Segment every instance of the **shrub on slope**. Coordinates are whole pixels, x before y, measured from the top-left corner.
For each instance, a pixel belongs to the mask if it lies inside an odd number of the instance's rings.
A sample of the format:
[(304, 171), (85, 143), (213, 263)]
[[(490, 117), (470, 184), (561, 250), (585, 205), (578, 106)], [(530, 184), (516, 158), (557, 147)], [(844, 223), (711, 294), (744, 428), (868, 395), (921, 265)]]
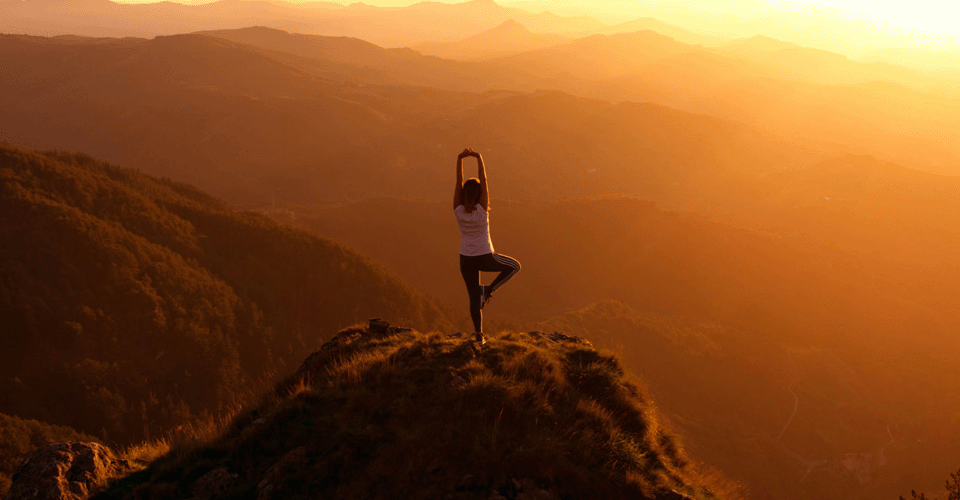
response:
[(225, 205), (191, 187), (103, 164), (82, 156), (63, 154), (42, 155), (0, 145), (0, 325), (0, 411), (69, 426), (123, 443), (159, 434), (200, 414), (224, 411), (311, 351), (322, 331), (332, 331), (378, 313), (426, 328), (446, 325), (446, 314), (429, 299), (355, 253), (333, 243), (278, 225), (257, 215), (233, 212)]
[(279, 386), (259, 406), (241, 413), (219, 438), (190, 447), (183, 447), (154, 462), (149, 469), (121, 481), (100, 498), (152, 499), (192, 496), (210, 477), (223, 476), (219, 498), (493, 498), (494, 493), (510, 498), (683, 498), (677, 491), (702, 498), (711, 498), (672, 436), (660, 427), (653, 403), (627, 379), (618, 361), (577, 338), (537, 333), (510, 333), (491, 339), (481, 350), (457, 336), (429, 335), (398, 329), (382, 334), (357, 328), (345, 330), (309, 358), (297, 373)]

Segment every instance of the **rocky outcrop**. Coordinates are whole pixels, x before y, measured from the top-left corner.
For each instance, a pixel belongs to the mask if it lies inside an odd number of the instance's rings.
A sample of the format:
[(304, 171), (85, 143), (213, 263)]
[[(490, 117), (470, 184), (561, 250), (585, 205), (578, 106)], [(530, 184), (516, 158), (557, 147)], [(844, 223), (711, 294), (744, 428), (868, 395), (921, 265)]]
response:
[(239, 475), (230, 473), (226, 467), (222, 467), (209, 472), (205, 474), (195, 481), (191, 488), (194, 495), (190, 500), (210, 500), (224, 493), (234, 485)]
[(257, 489), (257, 500), (272, 500), (281, 497), (274, 493), (275, 489), (275, 483), (283, 480), (286, 469), (296, 466), (304, 462), (307, 458), (307, 449), (304, 447), (299, 447), (285, 455), (282, 459), (272, 466), (258, 484)]
[(109, 480), (129, 470), (131, 466), (124, 460), (118, 460), (109, 449), (96, 443), (80, 442), (67, 442), (54, 444), (42, 447), (29, 454), (24, 460), (13, 477), (13, 483), (5, 500), (84, 500), (100, 491)]
[(411, 328), (397, 327), (391, 326), (388, 322), (379, 318), (371, 318), (367, 328), (357, 327), (344, 329), (328, 341), (323, 344), (319, 350), (309, 356), (302, 364), (292, 378), (299, 381), (307, 374), (314, 372), (325, 363), (331, 352), (362, 338), (368, 338), (385, 337), (410, 332)]
[(546, 333), (538, 331), (531, 331), (526, 334), (536, 339), (542, 339), (554, 342), (566, 342), (577, 343), (592, 346), (592, 343), (586, 339), (581, 337), (567, 335), (562, 332), (558, 332)]

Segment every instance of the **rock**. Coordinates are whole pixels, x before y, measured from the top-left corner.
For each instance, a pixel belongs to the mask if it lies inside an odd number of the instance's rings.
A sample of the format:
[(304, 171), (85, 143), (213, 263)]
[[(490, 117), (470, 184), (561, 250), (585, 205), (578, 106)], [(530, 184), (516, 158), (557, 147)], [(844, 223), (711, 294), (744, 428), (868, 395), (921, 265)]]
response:
[(451, 387), (458, 389), (465, 387), (470, 382), (461, 375), (455, 374), (451, 378), (450, 383)]
[(381, 336), (403, 333), (413, 331), (409, 328), (397, 327), (391, 327), (388, 322), (379, 318), (374, 318), (369, 320), (368, 333)]
[(269, 484), (260, 489), (258, 486), (258, 491), (257, 500), (270, 500), (274, 495), (275, 485)]
[(407, 346), (403, 346), (396, 351), (391, 355), (391, 360), (402, 360), (413, 356), (410, 354), (414, 352), (411, 348)]
[(320, 349), (308, 356), (290, 380), (304, 380), (314, 374), (322, 372), (325, 365), (338, 351), (361, 339), (370, 338), (380, 338), (414, 331), (410, 328), (390, 326), (388, 322), (379, 318), (374, 318), (369, 321), (368, 327), (352, 327), (341, 330), (329, 340), (323, 343)]
[(374, 318), (369, 320), (369, 330), (374, 333), (382, 333), (386, 331), (390, 326), (389, 322), (386, 321), (379, 318)]
[(269, 500), (275, 497), (274, 492), (276, 488), (275, 484), (281, 480), (285, 469), (292, 465), (302, 464), (307, 459), (307, 451), (305, 447), (298, 447), (286, 454), (267, 471), (257, 486), (257, 500)]
[(459, 355), (464, 356), (468, 358), (475, 358), (481, 353), (481, 349), (478, 344), (471, 339), (463, 342), (454, 348), (453, 352), (457, 353)]
[(654, 497), (658, 500), (694, 500), (691, 496), (687, 495), (676, 490), (671, 490), (658, 494)]
[(340, 331), (332, 338), (321, 346), (320, 351), (316, 352), (309, 357), (304, 364), (310, 361), (310, 359), (321, 354), (322, 351), (326, 350), (335, 349), (346, 345), (362, 337), (366, 332), (366, 330), (359, 328), (349, 328)]
[(524, 478), (521, 480), (513, 479), (513, 485), (519, 493), (515, 496), (516, 500), (559, 500), (560, 496), (556, 493), (547, 489), (542, 488), (533, 480), (529, 478)]
[(531, 331), (526, 334), (537, 339), (543, 339), (555, 342), (567, 342), (584, 344), (589, 346), (593, 346), (587, 339), (580, 337), (567, 335), (562, 332), (558, 332), (546, 333), (538, 331)]
[(209, 500), (226, 492), (234, 483), (238, 477), (236, 474), (231, 474), (226, 467), (222, 467), (209, 472), (195, 481), (191, 488), (191, 490), (194, 495), (193, 500)]
[(516, 496), (516, 500), (560, 500), (560, 496), (554, 492), (544, 489), (535, 489), (533, 490), (525, 490), (521, 492)]
[(84, 500), (97, 493), (113, 478), (129, 470), (131, 465), (126, 461), (117, 459), (109, 449), (96, 443), (79, 442), (56, 443), (39, 448), (27, 456), (13, 476), (12, 485), (7, 495), (6, 500)]
[(472, 474), (466, 474), (461, 480), (458, 486), (458, 489), (465, 489), (468, 487), (476, 485), (475, 476)]

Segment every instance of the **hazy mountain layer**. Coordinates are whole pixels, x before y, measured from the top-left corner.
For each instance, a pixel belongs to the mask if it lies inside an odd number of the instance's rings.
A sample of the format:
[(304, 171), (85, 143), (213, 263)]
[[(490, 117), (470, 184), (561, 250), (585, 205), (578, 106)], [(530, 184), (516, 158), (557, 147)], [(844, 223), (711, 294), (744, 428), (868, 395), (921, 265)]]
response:
[(591, 17), (564, 17), (545, 12), (533, 13), (520, 9), (503, 7), (490, 0), (475, 0), (454, 5), (436, 2), (422, 2), (406, 7), (377, 8), (359, 2), (345, 7), (338, 3), (310, 2), (304, 3), (224, 0), (200, 5), (187, 5), (171, 2), (144, 4), (123, 4), (105, 0), (12, 1), (0, 1), (0, 32), (46, 35), (71, 34), (94, 36), (129, 36), (148, 37), (214, 29), (231, 29), (249, 26), (266, 26), (306, 33), (358, 37), (384, 46), (395, 47), (411, 46), (427, 41), (453, 41), (491, 29), (512, 18), (535, 31), (566, 34), (583, 34), (614, 29)]
[(379, 315), (405, 319), (426, 329), (447, 324), (446, 315), (433, 302), (367, 260), (337, 244), (278, 225), (258, 214), (239, 213), (192, 187), (96, 162), (86, 157), (66, 154), (42, 155), (4, 146), (0, 151), (0, 215), (0, 285), (3, 291), (0, 322), (5, 327), (0, 342), (0, 412), (70, 426), (120, 443), (162, 433), (201, 415), (225, 411), (279, 374), (316, 346), (322, 333)]
[(957, 389), (927, 388), (932, 373), (914, 365), (863, 353), (849, 347), (837, 350), (801, 337), (778, 339), (773, 331), (746, 331), (713, 322), (700, 324), (686, 319), (636, 311), (612, 300), (567, 313), (542, 323), (542, 329), (584, 333), (599, 347), (616, 350), (627, 369), (642, 376), (661, 409), (680, 432), (693, 455), (745, 484), (749, 498), (883, 498), (893, 491), (907, 491), (917, 483), (933, 490), (943, 482), (937, 478), (955, 462), (960, 440), (954, 431), (955, 418), (930, 406)]
[(823, 151), (874, 154), (920, 170), (956, 175), (960, 170), (960, 152), (957, 148), (958, 80), (935, 74), (925, 74), (890, 66), (854, 63), (839, 55), (811, 49), (752, 50), (710, 49), (681, 43), (650, 31), (581, 38), (571, 43), (491, 60), (487, 63), (497, 70), (513, 69), (528, 78), (550, 78), (552, 87), (586, 97), (656, 103), (692, 112), (734, 120), (748, 124), (772, 136)]
[(425, 43), (415, 46), (416, 50), (422, 53), (446, 58), (470, 60), (479, 60), (563, 44), (570, 42), (569, 38), (551, 33), (533, 33), (521, 24), (512, 19), (492, 29), (454, 42), (441, 42)]
[[(625, 100), (663, 104), (688, 111), (745, 122), (792, 143), (836, 153), (882, 154), (885, 158), (920, 170), (954, 174), (960, 172), (960, 155), (956, 138), (960, 73), (926, 72), (895, 65), (852, 61), (841, 55), (759, 36), (707, 49), (655, 24), (636, 23), (636, 29), (655, 30), (596, 35), (465, 66), (424, 58), (407, 58), (405, 70), (390, 69), (392, 76), (420, 78), (413, 84), (452, 89), (557, 89), (577, 95), (616, 101)], [(488, 47), (512, 44), (519, 28), (509, 25), (481, 36)], [(311, 57), (327, 59), (315, 51)], [(245, 43), (260, 44), (249, 37)]]
[[(509, 173), (498, 193), (513, 197), (551, 199), (624, 193), (653, 198), (664, 204), (686, 206), (703, 193), (718, 197), (718, 179), (726, 175), (782, 169), (818, 156), (800, 147), (782, 148), (744, 125), (647, 104), (615, 104), (548, 91), (524, 95), (507, 92), (470, 94), (415, 87), (374, 85), (350, 78), (334, 80), (317, 73), (318, 66), (337, 73), (351, 56), (377, 74), (398, 74), (405, 61), (441, 60), (381, 49), (359, 41), (306, 37), (265, 30), (247, 30), (220, 35), (263, 46), (271, 52), (208, 36), (189, 35), (145, 40), (76, 40), (4, 37), (0, 57), (11, 71), (5, 74), (10, 91), (2, 96), (9, 109), (0, 119), (9, 140), (32, 147), (59, 147), (85, 150), (152, 173), (189, 181), (236, 202), (297, 201), (355, 198), (375, 194), (432, 197), (448, 190), (450, 159), (458, 145), (471, 142)], [(467, 78), (476, 65), (446, 61), (437, 64), (463, 70), (452, 75)], [(430, 69), (417, 63), (408, 73)]]
[[(481, 63), (448, 61), (402, 50), (386, 50), (358, 40), (290, 34), (268, 29), (251, 29), (196, 35), (142, 40), (51, 39), (4, 36), (0, 56), (5, 65), (2, 125), (6, 139), (27, 147), (85, 150), (115, 162), (191, 182), (235, 203), (355, 198), (375, 194), (430, 197), (445, 189), (448, 163), (456, 148), (467, 142), (496, 158), (512, 172), (502, 194), (530, 199), (626, 194), (645, 197), (672, 208), (703, 211), (698, 202), (737, 204), (726, 192), (750, 176), (803, 166), (844, 153), (872, 153), (914, 169), (949, 172), (960, 162), (950, 143), (956, 102), (889, 85), (831, 86), (777, 79), (774, 69), (679, 43), (651, 32), (585, 38), (562, 46)], [(548, 91), (519, 96), (512, 92), (465, 93), (498, 88), (526, 92), (539, 87), (613, 99), (660, 102), (691, 111), (680, 112), (655, 105), (581, 100)]]

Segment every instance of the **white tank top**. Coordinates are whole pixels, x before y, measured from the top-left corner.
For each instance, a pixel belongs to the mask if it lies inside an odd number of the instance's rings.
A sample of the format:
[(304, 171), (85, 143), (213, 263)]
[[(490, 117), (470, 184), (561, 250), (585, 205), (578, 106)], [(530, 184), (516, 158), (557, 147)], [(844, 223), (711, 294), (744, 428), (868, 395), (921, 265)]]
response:
[(466, 256), (474, 256), (488, 254), (494, 252), (492, 242), (489, 234), (488, 215), (486, 211), (482, 208), (480, 204), (476, 204), (473, 212), (467, 213), (463, 205), (456, 206), (455, 213), (458, 222), (461, 234), (461, 239), (460, 254)]

